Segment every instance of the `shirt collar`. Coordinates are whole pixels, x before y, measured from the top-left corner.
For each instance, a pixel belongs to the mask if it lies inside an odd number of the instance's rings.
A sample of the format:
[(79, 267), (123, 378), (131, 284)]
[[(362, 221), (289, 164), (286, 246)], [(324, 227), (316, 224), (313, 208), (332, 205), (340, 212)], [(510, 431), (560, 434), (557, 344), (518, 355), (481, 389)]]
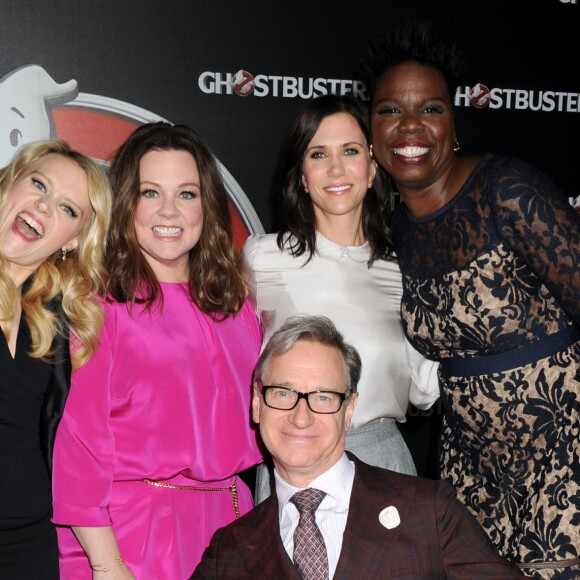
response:
[(329, 240), (323, 236), (320, 232), (316, 232), (316, 244), (317, 252), (321, 258), (336, 262), (342, 259), (351, 259), (357, 262), (368, 262), (370, 255), (370, 244), (367, 242), (360, 246), (343, 246)]
[(281, 478), (275, 469), (274, 471), (276, 488), (276, 494), (278, 499), (279, 511), (279, 517), (281, 518), (283, 510), (286, 504), (294, 494), (302, 489), (313, 488), (323, 491), (338, 502), (343, 503), (348, 509), (352, 485), (348, 486), (343, 485), (345, 481), (353, 482), (355, 473), (354, 463), (349, 460), (347, 456), (343, 453), (339, 460), (329, 469), (325, 472), (317, 477), (304, 488), (294, 487)]

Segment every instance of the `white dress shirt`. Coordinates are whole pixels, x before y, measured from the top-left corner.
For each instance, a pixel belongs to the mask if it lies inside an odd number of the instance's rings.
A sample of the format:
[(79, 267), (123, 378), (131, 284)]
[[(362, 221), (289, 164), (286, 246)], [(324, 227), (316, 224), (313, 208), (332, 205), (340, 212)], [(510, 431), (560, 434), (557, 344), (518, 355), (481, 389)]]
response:
[[(329, 568), (329, 578), (333, 577), (337, 566), (341, 551), (344, 531), (346, 526), (355, 470), (354, 465), (344, 453), (339, 460), (328, 470), (310, 483), (306, 488), (315, 488), (327, 493), (315, 514), (315, 519), (324, 539), (327, 551)], [(299, 513), (297, 507), (289, 500), (297, 492), (304, 488), (296, 488), (284, 481), (275, 470), (276, 493), (279, 505), (279, 517), (281, 538), (289, 557), (293, 562), (294, 538), (294, 533), (299, 521)]]
[(370, 245), (354, 246), (341, 246), (316, 233), (317, 251), (306, 265), (307, 255), (296, 258), (277, 247), (275, 234), (249, 236), (244, 246), (243, 255), (253, 288), (252, 297), (264, 330), (264, 345), (275, 331), (293, 314), (323, 315), (329, 317), (350, 343), (357, 348), (362, 360), (362, 373), (358, 388), (360, 396), (352, 421), (353, 430), (385, 418), (404, 421), (409, 401), (419, 408), (427, 409), (439, 398), (437, 371), (438, 363), (426, 359), (409, 344), (404, 335), (400, 318), (400, 306), (402, 295), (402, 278), (397, 261), (376, 261), (370, 269), (367, 264), (370, 254)]

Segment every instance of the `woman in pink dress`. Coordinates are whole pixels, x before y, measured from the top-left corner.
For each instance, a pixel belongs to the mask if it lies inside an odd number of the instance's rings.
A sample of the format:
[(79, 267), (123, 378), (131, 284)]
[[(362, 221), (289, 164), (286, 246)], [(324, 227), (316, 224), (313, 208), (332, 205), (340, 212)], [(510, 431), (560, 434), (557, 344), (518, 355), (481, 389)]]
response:
[(105, 304), (105, 322), (98, 351), (76, 374), (56, 441), (54, 484), (54, 522), (59, 525), (60, 568), (63, 580), (100, 579), (178, 580), (190, 577), (214, 531), (252, 508), (251, 492), (237, 474), (262, 460), (249, 419), (251, 377), (262, 341), (258, 320), (247, 300), (238, 255), (232, 243), (226, 193), (214, 157), (190, 128), (155, 122), (140, 127), (119, 150), (111, 164), (110, 175), (115, 198), (109, 244), (109, 296)]

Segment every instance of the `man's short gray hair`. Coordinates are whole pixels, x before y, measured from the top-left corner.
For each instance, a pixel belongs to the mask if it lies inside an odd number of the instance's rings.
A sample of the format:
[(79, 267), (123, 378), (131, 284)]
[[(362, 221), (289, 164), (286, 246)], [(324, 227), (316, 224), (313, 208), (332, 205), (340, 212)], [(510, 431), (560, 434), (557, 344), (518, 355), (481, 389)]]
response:
[(254, 372), (254, 380), (261, 383), (271, 359), (286, 354), (299, 341), (309, 341), (336, 348), (340, 353), (343, 361), (346, 389), (356, 392), (360, 377), (362, 364), (358, 350), (344, 340), (344, 336), (339, 332), (331, 320), (325, 316), (297, 315), (288, 319), (271, 337), (260, 356)]

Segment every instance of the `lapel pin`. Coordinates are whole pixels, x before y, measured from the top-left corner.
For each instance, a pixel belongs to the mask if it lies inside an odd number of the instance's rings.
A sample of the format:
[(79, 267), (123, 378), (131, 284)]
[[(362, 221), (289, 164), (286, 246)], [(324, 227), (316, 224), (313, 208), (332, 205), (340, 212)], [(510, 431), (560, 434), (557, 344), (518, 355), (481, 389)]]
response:
[(401, 522), (400, 518), (399, 513), (396, 507), (392, 506), (388, 506), (380, 512), (379, 517), (379, 521), (385, 528), (390, 529), (396, 528)]

